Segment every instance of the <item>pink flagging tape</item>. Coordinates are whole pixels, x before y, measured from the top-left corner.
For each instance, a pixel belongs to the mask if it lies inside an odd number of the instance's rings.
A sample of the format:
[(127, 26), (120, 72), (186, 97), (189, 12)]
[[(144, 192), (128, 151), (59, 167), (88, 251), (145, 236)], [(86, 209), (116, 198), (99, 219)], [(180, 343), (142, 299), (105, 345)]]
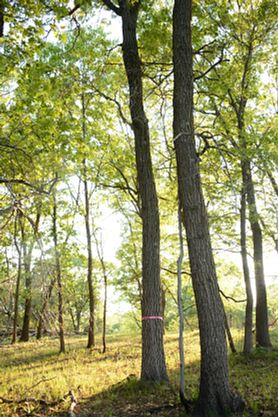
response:
[(159, 316), (146, 316), (142, 317), (142, 320), (163, 320), (163, 317)]

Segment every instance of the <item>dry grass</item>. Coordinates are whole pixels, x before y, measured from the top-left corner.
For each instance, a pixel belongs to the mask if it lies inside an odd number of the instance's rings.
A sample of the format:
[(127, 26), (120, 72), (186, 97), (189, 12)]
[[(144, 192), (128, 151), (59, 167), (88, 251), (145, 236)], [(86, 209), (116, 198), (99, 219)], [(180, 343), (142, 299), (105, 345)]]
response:
[[(171, 384), (162, 386), (144, 386), (138, 380), (140, 369), (140, 336), (121, 336), (108, 338), (108, 348), (105, 354), (100, 353), (100, 344), (94, 350), (86, 350), (86, 337), (70, 337), (67, 343), (67, 353), (62, 355), (57, 354), (59, 346), (57, 339), (46, 339), (42, 341), (33, 341), (12, 346), (1, 346), (0, 351), (0, 396), (15, 400), (30, 397), (52, 401), (62, 398), (69, 390), (73, 390), (79, 401), (76, 411), (78, 417), (89, 417), (166, 416), (178, 417), (185, 414), (179, 406), (177, 391), (179, 361), (177, 335), (166, 335), (165, 347)], [(248, 407), (245, 416), (278, 417), (278, 352), (258, 351), (248, 357), (238, 354), (230, 356), (232, 385), (241, 393), (247, 401)], [(16, 404), (0, 404), (0, 416), (6, 417), (31, 416), (66, 416), (69, 405), (68, 399), (55, 406), (44, 406), (31, 402)], [(196, 397), (198, 389), (199, 361), (198, 332), (191, 332), (185, 336), (187, 397), (192, 399)], [(272, 335), (278, 343), (278, 333)], [(240, 336), (237, 332), (238, 342), (240, 344)]]

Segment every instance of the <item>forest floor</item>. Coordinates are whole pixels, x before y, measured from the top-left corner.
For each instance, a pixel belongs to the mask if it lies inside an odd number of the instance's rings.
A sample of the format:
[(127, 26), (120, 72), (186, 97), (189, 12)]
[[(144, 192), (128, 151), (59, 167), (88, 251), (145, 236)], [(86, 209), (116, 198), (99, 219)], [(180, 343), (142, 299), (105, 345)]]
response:
[[(100, 344), (91, 350), (86, 349), (86, 337), (68, 337), (67, 342), (67, 353), (58, 355), (59, 342), (56, 338), (13, 345), (0, 345), (0, 417), (44, 416), (67, 417), (71, 402), (67, 393), (72, 390), (78, 402), (74, 410), (76, 417), (182, 417), (187, 416), (180, 404), (178, 395), (179, 367), (178, 340), (176, 335), (168, 334), (165, 338), (165, 348), (170, 381), (169, 385), (144, 385), (139, 381), (140, 367), (140, 336), (108, 336), (107, 341), (107, 352), (102, 355)], [(231, 384), (234, 390), (240, 392), (247, 404), (243, 417), (278, 417), (278, 351), (255, 350), (251, 355), (245, 356), (239, 353), (229, 355)], [(185, 345), (186, 367), (185, 371), (186, 387), (186, 397), (193, 400), (198, 394), (199, 358), (198, 332), (189, 332), (185, 337)], [(242, 349), (242, 333), (234, 332), (237, 348)], [(278, 330), (271, 333), (274, 346), (278, 349)]]

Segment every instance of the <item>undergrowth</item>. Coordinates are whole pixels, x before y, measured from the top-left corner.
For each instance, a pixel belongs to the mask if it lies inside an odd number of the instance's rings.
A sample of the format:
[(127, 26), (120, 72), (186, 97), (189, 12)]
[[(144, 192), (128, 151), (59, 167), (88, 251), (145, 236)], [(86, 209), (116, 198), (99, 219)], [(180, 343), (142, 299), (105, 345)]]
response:
[[(150, 416), (161, 417), (166, 416), (173, 417), (186, 416), (179, 402), (178, 394), (179, 368), (178, 340), (176, 335), (171, 334), (165, 336), (165, 348), (170, 381), (169, 385), (144, 384), (140, 382), (140, 336), (127, 336), (109, 337), (106, 354), (101, 354), (101, 346), (97, 343), (95, 348), (90, 350), (86, 349), (86, 337), (70, 337), (67, 341), (67, 353), (58, 355), (59, 343), (57, 339), (47, 339), (12, 345), (0, 346), (0, 397), (13, 400), (13, 403), (0, 403), (0, 417), (45, 416), (67, 416), (70, 403), (68, 398), (63, 399), (71, 389), (79, 401), (75, 409), (77, 417), (130, 417)], [(243, 417), (278, 417), (278, 351), (269, 351), (258, 349), (248, 356), (238, 353), (229, 355), (231, 384), (235, 390), (241, 393), (247, 404)], [(185, 335), (185, 349), (186, 365), (185, 369), (186, 389), (186, 397), (192, 400), (196, 398), (198, 393), (199, 359), (198, 332), (191, 332)], [(31, 398), (48, 401), (48, 405), (32, 401), (26, 401), (20, 404), (15, 401)], [(278, 347), (278, 331), (271, 334), (274, 346)], [(234, 332), (236, 344), (241, 349), (241, 337), (238, 332)]]

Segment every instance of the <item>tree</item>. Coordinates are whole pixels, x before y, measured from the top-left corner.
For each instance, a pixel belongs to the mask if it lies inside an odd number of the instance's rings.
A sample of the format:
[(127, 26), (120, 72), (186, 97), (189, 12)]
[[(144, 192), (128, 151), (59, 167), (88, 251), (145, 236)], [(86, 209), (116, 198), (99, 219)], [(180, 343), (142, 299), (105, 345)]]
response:
[(201, 370), (199, 395), (194, 413), (197, 416), (221, 416), (241, 410), (244, 404), (240, 397), (232, 394), (229, 384), (227, 354), (223, 309), (218, 291), (217, 279), (210, 239), (206, 209), (202, 192), (199, 169), (199, 161), (195, 150), (193, 116), (193, 77), (191, 24), (192, 4), (191, 0), (176, 0), (174, 4), (173, 17), (173, 51), (174, 73), (174, 96), (173, 100), (174, 114), (173, 127), (177, 166), (179, 198), (182, 210), (182, 217), (186, 232), (192, 280), (197, 307), (200, 332), (201, 352)]
[(53, 237), (55, 256), (55, 260), (56, 278), (58, 293), (58, 313), (59, 331), (60, 349), (60, 353), (65, 353), (64, 327), (63, 308), (63, 291), (61, 269), (60, 258), (60, 254), (58, 245), (57, 222), (57, 206), (56, 197), (54, 193), (53, 200), (53, 212), (52, 216), (53, 226)]
[(123, 42), (122, 47), (124, 64), (129, 86), (130, 111), (135, 142), (135, 147), (137, 174), (141, 204), (141, 212), (143, 232), (142, 255), (142, 278), (143, 288), (142, 311), (142, 352), (141, 379), (156, 382), (161, 382), (168, 379), (166, 369), (163, 342), (163, 324), (161, 319), (160, 302), (160, 256), (159, 252), (160, 242), (159, 212), (150, 151), (150, 142), (148, 121), (145, 114), (143, 100), (142, 72), (136, 35), (137, 21), (141, 1), (133, 2), (126, 0), (119, 1), (119, 7), (109, 0), (103, 0), (104, 4), (121, 17), (122, 23)]

